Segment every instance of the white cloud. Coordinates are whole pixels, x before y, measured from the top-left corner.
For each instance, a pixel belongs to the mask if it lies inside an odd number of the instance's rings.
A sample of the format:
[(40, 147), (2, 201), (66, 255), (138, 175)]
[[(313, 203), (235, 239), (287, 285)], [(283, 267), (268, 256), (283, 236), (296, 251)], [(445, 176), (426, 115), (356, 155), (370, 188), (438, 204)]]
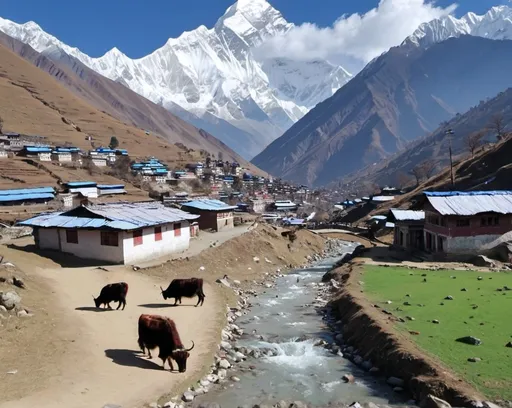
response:
[(319, 27), (315, 24), (305, 23), (294, 28), (286, 34), (269, 39), (254, 51), (259, 58), (284, 57), (307, 60), (321, 58), (342, 65), (346, 63), (353, 66), (358, 63), (362, 65), (386, 51), (391, 47), (399, 44), (408, 36), (413, 33), (420, 24), (452, 13), (457, 8), (455, 4), (446, 8), (438, 7), (433, 3), (426, 0), (380, 0), (378, 6), (363, 14), (344, 15), (337, 19), (332, 27)]

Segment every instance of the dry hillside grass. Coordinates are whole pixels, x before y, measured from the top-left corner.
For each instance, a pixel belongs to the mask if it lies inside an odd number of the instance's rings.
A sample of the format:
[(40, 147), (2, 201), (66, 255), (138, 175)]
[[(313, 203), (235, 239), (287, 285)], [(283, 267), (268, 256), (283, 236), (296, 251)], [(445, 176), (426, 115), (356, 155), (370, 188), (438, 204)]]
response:
[(108, 145), (111, 137), (116, 136), (122, 148), (126, 148), (133, 157), (156, 156), (168, 162), (174, 162), (180, 160), (191, 160), (195, 157), (187, 157), (180, 148), (153, 135), (146, 135), (144, 131), (128, 125), (97, 109), (74, 95), (49, 75), (6, 48), (0, 45), (0, 115), (4, 120), (4, 131), (11, 131), (47, 137), (49, 141), (55, 144), (63, 144), (67, 142), (86, 150), (92, 146), (84, 137), (91, 134), (97, 146)]

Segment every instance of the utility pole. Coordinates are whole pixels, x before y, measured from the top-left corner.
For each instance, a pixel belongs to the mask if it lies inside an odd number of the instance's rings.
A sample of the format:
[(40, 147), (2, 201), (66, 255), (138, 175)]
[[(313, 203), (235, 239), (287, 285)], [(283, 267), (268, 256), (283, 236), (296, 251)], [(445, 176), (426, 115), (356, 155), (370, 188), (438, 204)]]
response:
[(448, 134), (449, 144), (449, 148), (450, 166), (451, 182), (452, 190), (454, 187), (454, 179), (453, 168), (452, 149), (452, 135), (454, 135), (455, 134), (453, 130), (452, 129), (448, 129), (445, 133), (447, 136)]

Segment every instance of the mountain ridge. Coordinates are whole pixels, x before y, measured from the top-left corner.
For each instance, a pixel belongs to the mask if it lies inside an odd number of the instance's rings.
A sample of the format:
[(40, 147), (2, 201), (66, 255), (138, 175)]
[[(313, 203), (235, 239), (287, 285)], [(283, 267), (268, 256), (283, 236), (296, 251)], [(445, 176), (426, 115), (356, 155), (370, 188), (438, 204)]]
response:
[[(439, 123), (467, 109), (481, 99), (492, 96), (510, 86), (506, 73), (498, 66), (510, 57), (500, 55), (499, 49), (505, 42), (502, 51), (508, 50), (510, 41), (502, 38), (512, 38), (512, 9), (506, 6), (494, 8), (478, 19), (471, 15), (458, 20), (450, 16), (423, 25), (399, 46), (395, 47), (369, 63), (364, 69), (330, 98), (319, 104), (251, 161), (276, 176), (315, 186), (323, 185), (372, 163), (377, 162), (402, 149), (407, 142), (435, 130)], [(441, 32), (438, 36), (425, 36), (428, 27), (445, 27), (447, 22), (464, 21), (464, 25), (453, 25), (454, 30)], [(485, 50), (483, 44), (487, 41), (491, 50)], [(460, 43), (464, 53), (453, 44)], [(488, 27), (495, 27), (495, 31), (488, 31)], [(482, 59), (496, 63), (483, 63)], [(477, 35), (466, 35), (467, 31)], [(443, 44), (451, 44), (451, 49)], [(446, 81), (449, 75), (452, 81)]]

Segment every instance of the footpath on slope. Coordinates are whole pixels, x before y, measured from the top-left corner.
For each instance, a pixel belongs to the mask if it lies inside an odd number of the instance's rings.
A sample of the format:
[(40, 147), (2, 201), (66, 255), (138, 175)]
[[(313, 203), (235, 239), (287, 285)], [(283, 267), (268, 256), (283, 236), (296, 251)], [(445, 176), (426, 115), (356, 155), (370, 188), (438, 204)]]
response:
[[(300, 230), (294, 243), (271, 227), (261, 225), (250, 231), (189, 258), (172, 260), (160, 266), (133, 271), (130, 267), (106, 266), (102, 270), (95, 267), (73, 267), (61, 262), (64, 266), (32, 252), (1, 246), (0, 253), (17, 266), (27, 282), (27, 290), (18, 290), (26, 306), (34, 313), (34, 317), (21, 319), (12, 316), (6, 325), (0, 327), (2, 339), (0, 346), (0, 382), (1, 408), (23, 408), (29, 406), (60, 408), (100, 407), (108, 403), (137, 408), (164, 395), (175, 395), (200, 377), (208, 369), (220, 339), (220, 331), (225, 323), (225, 305), (234, 299), (232, 291), (213, 282), (227, 273), (230, 278), (251, 281), (265, 276), (265, 272), (301, 264), (306, 256), (323, 250), (324, 239)], [(160, 359), (148, 360), (139, 353), (137, 342), (137, 319), (141, 313), (162, 314), (174, 318), (185, 346), (195, 342), (185, 375), (162, 370)], [(168, 284), (174, 277), (204, 277), (206, 299), (203, 307), (194, 307), (196, 299), (183, 299), (183, 305), (175, 308), (162, 299), (159, 288)], [(99, 311), (95, 309), (91, 295), (96, 295), (105, 283), (125, 280), (129, 285), (126, 310), (122, 311)]]

